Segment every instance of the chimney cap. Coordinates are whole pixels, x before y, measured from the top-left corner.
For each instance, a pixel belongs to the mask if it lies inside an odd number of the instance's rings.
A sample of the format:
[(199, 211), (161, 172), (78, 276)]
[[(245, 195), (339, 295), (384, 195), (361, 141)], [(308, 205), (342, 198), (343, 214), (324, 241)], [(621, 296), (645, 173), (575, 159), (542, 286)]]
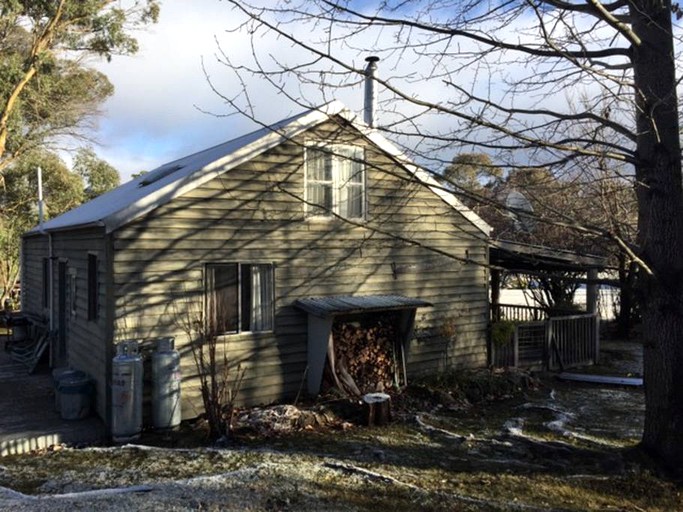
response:
[(365, 60), (366, 62), (371, 63), (377, 62), (381, 59), (377, 56), (369, 56), (365, 58)]

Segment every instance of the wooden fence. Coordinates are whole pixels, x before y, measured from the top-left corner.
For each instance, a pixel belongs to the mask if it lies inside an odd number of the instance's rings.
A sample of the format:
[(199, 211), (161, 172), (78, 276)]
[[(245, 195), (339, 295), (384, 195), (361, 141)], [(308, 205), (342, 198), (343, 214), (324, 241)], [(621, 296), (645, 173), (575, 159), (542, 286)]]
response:
[(531, 322), (543, 320), (547, 318), (547, 313), (543, 308), (536, 306), (531, 306), (504, 304), (498, 304), (491, 307), (491, 315), (493, 321), (507, 320), (515, 322)]
[(550, 370), (558, 370), (597, 363), (599, 359), (599, 316), (595, 314), (585, 314), (550, 318), (540, 322), (524, 322), (516, 325), (513, 337), (508, 344), (499, 345), (492, 343), (490, 349), (490, 361), (494, 367), (504, 367), (508, 366), (540, 368)]
[(550, 354), (548, 367), (552, 370), (580, 366), (597, 363), (599, 359), (599, 317), (596, 313), (563, 317), (550, 318), (547, 323), (547, 337)]
[[(549, 316), (547, 309), (539, 306), (503, 304), (499, 304), (491, 306), (491, 321), (507, 320), (515, 322), (532, 322), (546, 320)], [(553, 309), (552, 316), (572, 316), (577, 314), (576, 310), (565, 310)]]

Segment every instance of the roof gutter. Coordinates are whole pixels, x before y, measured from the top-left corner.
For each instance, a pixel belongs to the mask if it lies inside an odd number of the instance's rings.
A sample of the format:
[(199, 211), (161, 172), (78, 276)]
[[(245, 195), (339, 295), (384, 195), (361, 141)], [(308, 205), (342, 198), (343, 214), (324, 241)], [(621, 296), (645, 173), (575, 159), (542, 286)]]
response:
[(101, 220), (85, 223), (52, 228), (45, 228), (40, 225), (32, 229), (22, 236), (33, 236), (44, 235), (52, 233), (68, 231), (82, 229), (98, 227), (105, 227), (105, 223)]

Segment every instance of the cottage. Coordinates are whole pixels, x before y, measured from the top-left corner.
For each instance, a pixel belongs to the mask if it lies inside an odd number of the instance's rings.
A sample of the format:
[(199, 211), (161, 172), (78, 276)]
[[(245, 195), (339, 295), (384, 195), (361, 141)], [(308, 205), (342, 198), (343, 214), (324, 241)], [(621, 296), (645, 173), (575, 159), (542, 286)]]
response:
[(184, 418), (202, 412), (196, 370), (181, 322), (198, 312), (203, 322), (211, 322), (227, 343), (230, 363), (246, 369), (239, 399), (244, 403), (264, 403), (294, 395), (308, 379), (308, 390), (318, 390), (322, 371), (319, 367), (332, 320), (338, 315), (397, 310), (406, 325), (405, 365), (408, 375), (445, 368), (485, 366), (487, 360), (488, 282), (488, 225), (443, 188), (428, 173), (412, 164), (388, 141), (335, 101), (217, 146), (164, 165), (30, 231), (23, 238), (22, 299), (24, 313), (44, 318), (56, 333), (50, 352), (52, 366), (68, 366), (88, 372), (96, 380), (96, 410), (104, 420), (108, 418), (112, 356), (119, 340), (174, 336), (182, 357)]

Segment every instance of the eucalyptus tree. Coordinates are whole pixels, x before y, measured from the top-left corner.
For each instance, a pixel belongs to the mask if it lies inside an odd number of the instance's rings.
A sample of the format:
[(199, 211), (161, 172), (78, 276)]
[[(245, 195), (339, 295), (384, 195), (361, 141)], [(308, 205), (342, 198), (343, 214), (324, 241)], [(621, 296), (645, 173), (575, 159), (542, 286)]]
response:
[(21, 236), (39, 223), (37, 200), (38, 178), (36, 170), (41, 169), (44, 196), (43, 213), (45, 221), (73, 208), (117, 186), (120, 180), (118, 171), (105, 161), (99, 158), (91, 148), (83, 148), (76, 153), (72, 172), (58, 155), (43, 148), (38, 148), (21, 155), (6, 168), (4, 176), (4, 186), (0, 188), (0, 304), (8, 297), (18, 281), (20, 273), (20, 254)]
[[(446, 167), (456, 152), (486, 152), (507, 168), (544, 167), (559, 175), (611, 161), (623, 166), (636, 192), (638, 212), (636, 243), (630, 244), (617, 230), (564, 216), (564, 225), (587, 235), (606, 238), (639, 265), (639, 291), (647, 307), (643, 310), (646, 410), (642, 445), (674, 468), (683, 469), (683, 282), (683, 198), (677, 81), (679, 27), (674, 25), (681, 12), (667, 0), (510, 0), (506, 1), (386, 0), (371, 8), (359, 2), (342, 0), (290, 0), (278, 2), (229, 0), (242, 26), (251, 37), (250, 60), (239, 60), (233, 52), (219, 51), (218, 58), (245, 82), (255, 74), (298, 105), (312, 106), (307, 99), (338, 95), (363, 79), (364, 56), (380, 56), (378, 128), (402, 141), (407, 152), (425, 166)], [(233, 107), (258, 118), (258, 107), (245, 87), (240, 96), (231, 91), (222, 95)], [(277, 47), (268, 42), (268, 34), (277, 36)], [(580, 96), (581, 108), (569, 108)]]
[(4, 0), (0, 5), (0, 177), (11, 161), (24, 153), (51, 141), (82, 134), (79, 130), (98, 113), (97, 108), (114, 90), (105, 75), (85, 66), (85, 57), (92, 56), (110, 59), (117, 54), (131, 54), (137, 52), (138, 46), (131, 30), (157, 20), (159, 9), (158, 0), (132, 0), (125, 2), (114, 0), (58, 0), (50, 1)]
[(120, 176), (116, 168), (104, 160), (98, 157), (93, 148), (82, 148), (75, 154), (73, 165), (73, 171), (81, 177), (85, 186), (85, 196), (86, 200), (90, 200), (120, 185)]
[(70, 172), (67, 165), (55, 154), (39, 148), (25, 154), (6, 169), (4, 186), (0, 188), (0, 303), (7, 298), (19, 279), (20, 267), (20, 251), (21, 237), (25, 232), (38, 224), (39, 218), (37, 203), (37, 174), (36, 170), (39, 166), (42, 171), (45, 206), (44, 211), (45, 219), (54, 217), (81, 204), (84, 198), (83, 180), (77, 174)]
[(483, 186), (490, 185), (495, 181), (501, 178), (503, 174), (503, 170), (492, 162), (491, 157), (485, 153), (460, 153), (453, 158), (450, 165), (444, 170), (444, 177), (453, 184), (470, 191), (475, 192)]

